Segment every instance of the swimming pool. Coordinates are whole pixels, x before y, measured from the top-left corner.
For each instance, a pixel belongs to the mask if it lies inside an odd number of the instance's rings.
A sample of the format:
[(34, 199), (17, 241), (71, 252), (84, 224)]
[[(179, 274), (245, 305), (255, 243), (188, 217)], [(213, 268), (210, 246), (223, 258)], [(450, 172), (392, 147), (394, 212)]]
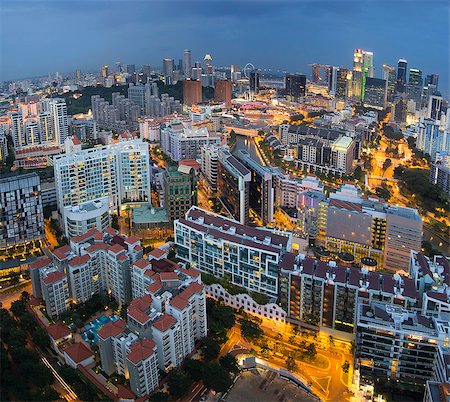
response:
[[(112, 321), (113, 322), (118, 320), (120, 318), (116, 315), (110, 316), (110, 317), (103, 315), (85, 325), (85, 330), (82, 334), (82, 338), (87, 342), (91, 344), (95, 344), (96, 343), (98, 339), (98, 335), (97, 334), (98, 330), (106, 324)], [(93, 335), (93, 339), (89, 339), (88, 335), (90, 333), (94, 334)]]

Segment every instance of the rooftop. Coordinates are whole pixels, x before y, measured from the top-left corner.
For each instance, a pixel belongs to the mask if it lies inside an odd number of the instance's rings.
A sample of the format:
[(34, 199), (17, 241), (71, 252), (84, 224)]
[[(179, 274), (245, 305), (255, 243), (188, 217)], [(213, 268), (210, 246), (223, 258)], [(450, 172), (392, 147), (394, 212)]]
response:
[(149, 358), (155, 351), (156, 343), (149, 339), (144, 339), (133, 344), (130, 348), (130, 352), (127, 357), (128, 360), (134, 364), (137, 364)]
[(86, 346), (82, 343), (81, 342), (77, 342), (68, 346), (64, 351), (64, 353), (68, 355), (72, 361), (73, 361), (78, 364), (94, 355), (94, 353)]

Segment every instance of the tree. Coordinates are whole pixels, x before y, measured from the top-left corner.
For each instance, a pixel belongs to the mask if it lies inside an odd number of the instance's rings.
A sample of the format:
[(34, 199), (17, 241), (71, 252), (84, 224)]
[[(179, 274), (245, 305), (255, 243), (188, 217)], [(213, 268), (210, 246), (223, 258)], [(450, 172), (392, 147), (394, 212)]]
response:
[(256, 340), (260, 338), (263, 334), (264, 333), (262, 329), (255, 323), (251, 321), (245, 319), (241, 319), (240, 321), (241, 325), (241, 332), (244, 338), (248, 340)]
[(211, 362), (206, 365), (203, 374), (203, 382), (206, 388), (213, 389), (217, 392), (224, 392), (232, 385), (232, 380), (228, 372), (221, 366), (215, 362)]
[(30, 294), (26, 291), (24, 291), (21, 293), (20, 300), (21, 300), (26, 303), (29, 299), (30, 298)]
[(297, 369), (297, 365), (296, 362), (292, 356), (288, 356), (286, 360), (286, 369), (291, 372), (296, 370)]
[(227, 354), (220, 358), (219, 361), (220, 365), (230, 373), (237, 374), (240, 370), (236, 358), (232, 355), (228, 353)]
[(94, 333), (90, 331), (87, 333), (87, 337), (89, 341), (93, 341), (95, 337)]
[(114, 229), (119, 230), (120, 228), (119, 223), (119, 219), (117, 214), (112, 214), (111, 217), (111, 227)]
[(13, 302), (12, 301), (10, 311), (18, 318), (23, 314), (26, 312), (26, 306), (24, 301), (22, 300), (17, 300)]
[(362, 174), (362, 170), (361, 166), (358, 165), (355, 169), (354, 173), (353, 174), (354, 179), (359, 181), (361, 178)]
[(349, 362), (347, 360), (341, 365), (343, 366), (341, 366), (344, 373), (348, 373), (350, 366)]
[(20, 316), (20, 324), (22, 328), (26, 331), (33, 331), (36, 327), (36, 322), (30, 313), (26, 312)]
[(201, 351), (202, 357), (206, 360), (208, 360), (215, 359), (218, 355), (220, 351), (220, 346), (219, 342), (210, 336), (206, 336), (202, 341), (202, 346)]
[(383, 162), (383, 171), (386, 171), (392, 164), (391, 158), (390, 160), (389, 158), (387, 159)]
[(190, 377), (186, 372), (179, 368), (172, 370), (168, 383), (169, 387), (169, 391), (172, 396), (177, 399), (183, 397), (189, 392), (192, 385), (192, 381)]
[(307, 348), (306, 347), (305, 355), (307, 358), (312, 359), (316, 356), (317, 352), (316, 348), (314, 343), (310, 343), (312, 344), (309, 344)]
[(202, 377), (202, 375), (205, 364), (203, 361), (194, 359), (186, 359), (184, 364), (184, 368), (186, 372), (187, 372), (193, 381), (199, 381)]

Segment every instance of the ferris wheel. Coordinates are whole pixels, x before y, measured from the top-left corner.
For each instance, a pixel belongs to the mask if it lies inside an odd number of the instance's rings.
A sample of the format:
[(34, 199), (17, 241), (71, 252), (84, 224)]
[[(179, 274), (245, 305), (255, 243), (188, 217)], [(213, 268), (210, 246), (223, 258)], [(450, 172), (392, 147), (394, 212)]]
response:
[(244, 76), (248, 79), (249, 79), (251, 70), (252, 71), (256, 69), (252, 63), (247, 63), (244, 68), (243, 70)]

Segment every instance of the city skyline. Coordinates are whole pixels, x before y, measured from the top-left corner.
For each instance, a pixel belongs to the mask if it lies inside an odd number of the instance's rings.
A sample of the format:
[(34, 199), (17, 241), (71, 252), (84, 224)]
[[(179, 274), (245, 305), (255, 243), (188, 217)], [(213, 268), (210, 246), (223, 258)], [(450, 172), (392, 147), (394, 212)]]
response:
[[(391, 3), (383, 2), (362, 2), (347, 1), (336, 4), (324, 1), (318, 3), (304, 2), (300, 4), (289, 2), (276, 3), (252, 2), (247, 4), (212, 2), (214, 3), (197, 2), (198, 7), (179, 2), (172, 2), (168, 5), (160, 2), (132, 2), (134, 12), (123, 17), (124, 3), (116, 0), (106, 8), (103, 1), (89, 3), (89, 10), (84, 1), (77, 2), (75, 7), (54, 2), (22, 2), (18, 4), (4, 1), (0, 12), (2, 24), (2, 53), (10, 57), (3, 57), (0, 72), (1, 81), (45, 75), (49, 73), (99, 69), (101, 65), (117, 61), (140, 65), (149, 64), (157, 70), (165, 57), (173, 57), (176, 63), (183, 55), (183, 49), (188, 48), (192, 51), (192, 61), (202, 60), (205, 53), (211, 53), (215, 65), (245, 65), (248, 61), (259, 67), (310, 74), (308, 63), (320, 63), (351, 67), (353, 48), (362, 48), (374, 52), (375, 76), (380, 78), (382, 64), (396, 65), (399, 58), (408, 59), (408, 68), (420, 68), (424, 75), (435, 73), (440, 74), (439, 89), (446, 96), (450, 95), (448, 78), (449, 64), (448, 55), (449, 41), (448, 37), (449, 25), (448, 3), (439, 1), (426, 2), (404, 0)], [(64, 26), (73, 28), (64, 30), (64, 35), (55, 35), (55, 21), (65, 21)], [(14, 24), (21, 19), (27, 22), (13, 32)], [(123, 20), (121, 25), (110, 24), (119, 17)], [(164, 16), (155, 21), (150, 18), (151, 14)], [(299, 41), (293, 45), (292, 38), (298, 35)], [(59, 52), (56, 59), (51, 56), (55, 49)], [(272, 57), (267, 59), (268, 49)]]

